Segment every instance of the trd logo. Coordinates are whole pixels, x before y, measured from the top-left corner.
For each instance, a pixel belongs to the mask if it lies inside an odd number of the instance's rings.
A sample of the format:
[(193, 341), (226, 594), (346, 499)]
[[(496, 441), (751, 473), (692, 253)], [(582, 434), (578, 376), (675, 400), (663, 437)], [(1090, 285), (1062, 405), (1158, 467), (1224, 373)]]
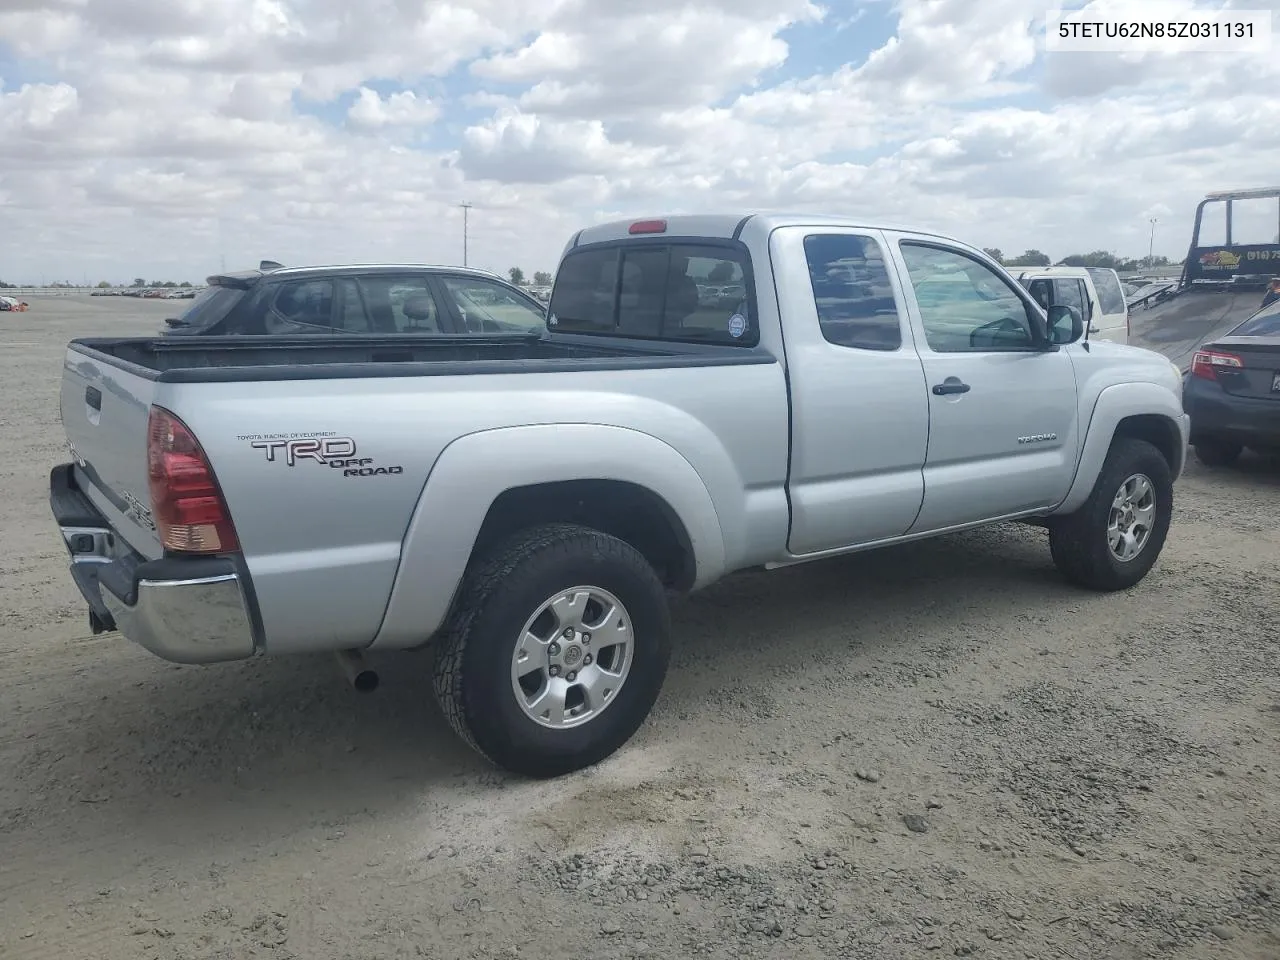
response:
[(350, 438), (307, 438), (251, 441), (251, 447), (266, 450), (266, 459), (270, 462), (275, 462), (277, 451), (284, 450), (284, 461), (291, 467), (296, 465), (299, 460), (306, 459), (323, 464), (339, 459), (353, 457), (356, 452), (356, 443)]
[(355, 456), (357, 448), (355, 442), (350, 438), (329, 437), (262, 440), (251, 441), (251, 446), (266, 451), (267, 462), (277, 462), (277, 452), (283, 450), (283, 460), (290, 467), (296, 466), (300, 460), (308, 460), (337, 469), (341, 469), (343, 477), (361, 477), (404, 474), (404, 466), (374, 466), (373, 458)]

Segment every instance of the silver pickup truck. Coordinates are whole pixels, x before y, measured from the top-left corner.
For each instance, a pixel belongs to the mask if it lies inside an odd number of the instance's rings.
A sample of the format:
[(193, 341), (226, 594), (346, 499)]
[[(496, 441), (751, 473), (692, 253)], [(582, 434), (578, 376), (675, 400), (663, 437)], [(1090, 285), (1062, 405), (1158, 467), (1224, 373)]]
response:
[(1046, 526), (1052, 559), (1067, 579), (1089, 590), (1125, 590), (1147, 575), (1164, 544), (1188, 439), (1179, 370), (1155, 352), (1087, 339), (1081, 316), (1066, 304), (1045, 311), (983, 252), (950, 238), (832, 217), (685, 216), (598, 225), (580, 231), (565, 248), (541, 332), (471, 337), (101, 338), (73, 340), (66, 355), (60, 408), (73, 460), (51, 471), (51, 502), (95, 631), (117, 630), (164, 659), (191, 664), (321, 650), (336, 653), (364, 685), (363, 652), (431, 647), (435, 693), (456, 732), (494, 763), (527, 776), (553, 776), (598, 762), (628, 741), (653, 707), (666, 673), (671, 629), (667, 600), (746, 568), (779, 567), (1014, 519)]

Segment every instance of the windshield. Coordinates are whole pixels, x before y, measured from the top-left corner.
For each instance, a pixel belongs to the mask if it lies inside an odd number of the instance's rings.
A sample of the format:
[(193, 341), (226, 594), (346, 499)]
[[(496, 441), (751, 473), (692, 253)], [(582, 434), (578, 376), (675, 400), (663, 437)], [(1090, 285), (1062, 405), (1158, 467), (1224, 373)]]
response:
[(1245, 321), (1232, 331), (1228, 336), (1249, 337), (1257, 337), (1280, 336), (1280, 300), (1261, 310)]
[(190, 329), (207, 329), (225, 318), (244, 295), (243, 289), (217, 285), (211, 285), (197, 295), (186, 310), (178, 317), (182, 327)]

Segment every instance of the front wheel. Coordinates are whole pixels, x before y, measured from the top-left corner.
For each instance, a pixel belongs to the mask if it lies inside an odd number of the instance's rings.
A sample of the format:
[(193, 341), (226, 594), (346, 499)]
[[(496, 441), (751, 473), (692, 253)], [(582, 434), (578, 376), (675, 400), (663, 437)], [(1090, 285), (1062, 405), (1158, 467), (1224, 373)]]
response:
[(1173, 500), (1173, 482), (1169, 465), (1157, 448), (1145, 441), (1122, 437), (1114, 441), (1088, 500), (1073, 514), (1050, 520), (1050, 548), (1055, 565), (1072, 582), (1089, 589), (1108, 591), (1127, 589), (1142, 580), (1154, 565), (1165, 542), (1171, 519)]
[(469, 570), (458, 605), (441, 638), (434, 671), (434, 689), (446, 718), (461, 738), (494, 763), (513, 772), (534, 777), (557, 776), (595, 764), (623, 746), (644, 722), (659, 694), (669, 662), (670, 622), (664, 587), (644, 557), (629, 544), (598, 531), (576, 525), (554, 524), (525, 531), (489, 553)]

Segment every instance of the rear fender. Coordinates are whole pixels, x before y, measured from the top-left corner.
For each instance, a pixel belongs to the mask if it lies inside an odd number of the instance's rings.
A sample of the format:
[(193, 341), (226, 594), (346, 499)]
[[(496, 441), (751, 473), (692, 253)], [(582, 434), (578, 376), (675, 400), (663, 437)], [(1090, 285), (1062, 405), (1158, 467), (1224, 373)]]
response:
[(1188, 436), (1186, 422), (1179, 398), (1166, 387), (1151, 382), (1128, 382), (1105, 387), (1099, 394), (1090, 417), (1080, 459), (1072, 485), (1065, 499), (1053, 512), (1057, 514), (1071, 513), (1084, 504), (1094, 487), (1118, 428), (1126, 418), (1140, 416), (1160, 418), (1169, 434), (1172, 457), (1171, 470), (1175, 479), (1181, 474), (1185, 461)]
[(504, 428), (469, 434), (453, 442), (443, 451), (430, 472), (404, 538), (400, 561), (387, 610), (372, 649), (393, 649), (420, 645), (439, 629), (450, 608), (490, 506), (508, 489), (538, 484), (578, 480), (619, 480), (642, 486), (663, 500), (685, 526), (696, 563), (695, 588), (720, 577), (726, 566), (725, 546), (714, 502), (696, 469), (674, 448), (651, 435), (622, 427), (588, 424), (548, 424)]

